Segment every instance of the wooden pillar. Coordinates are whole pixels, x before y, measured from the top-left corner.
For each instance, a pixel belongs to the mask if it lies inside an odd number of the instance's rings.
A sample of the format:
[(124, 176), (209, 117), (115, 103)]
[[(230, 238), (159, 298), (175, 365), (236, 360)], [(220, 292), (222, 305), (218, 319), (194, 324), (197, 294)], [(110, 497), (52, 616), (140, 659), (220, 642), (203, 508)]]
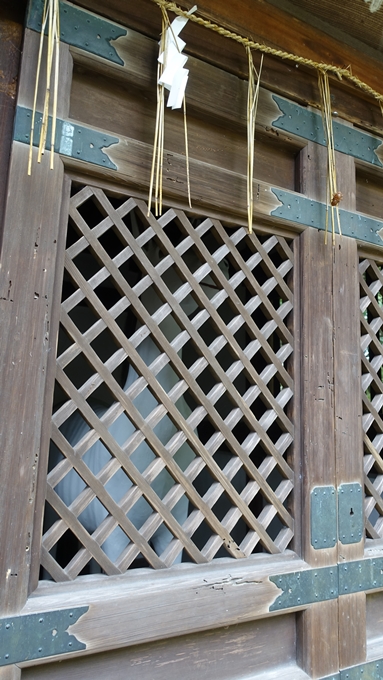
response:
[[(357, 559), (363, 555), (363, 541), (346, 547), (339, 543), (333, 548), (315, 550), (311, 542), (310, 521), (310, 497), (313, 487), (328, 485), (336, 487), (343, 483), (352, 482), (362, 483), (362, 464), (358, 278), (356, 241), (337, 235), (335, 246), (331, 245), (331, 236), (325, 246), (323, 231), (308, 229), (300, 237), (301, 337), (301, 428), (303, 468), (302, 503), (303, 530), (302, 551), (304, 559), (313, 567), (336, 565), (339, 561)], [(314, 678), (326, 676), (365, 660), (365, 594), (343, 596), (338, 600), (315, 604), (301, 615), (299, 623), (299, 660), (305, 671)], [(312, 199), (326, 202), (326, 148), (310, 142), (301, 153), (300, 162), (301, 190)], [(353, 158), (337, 153), (338, 188), (344, 195), (341, 207), (348, 210), (355, 210), (355, 171)]]
[[(302, 459), (302, 556), (311, 567), (321, 567), (335, 565), (337, 561), (337, 547), (316, 550), (311, 543), (310, 520), (312, 489), (317, 486), (330, 485), (335, 487), (336, 477), (333, 404), (334, 400), (334, 357), (332, 315), (332, 246), (325, 246), (323, 232), (308, 228), (300, 238), (301, 316), (301, 433)], [(304, 670), (313, 678), (320, 678), (338, 670), (338, 605), (336, 599), (313, 605), (300, 615), (298, 623), (299, 640), (298, 659)]]
[[(5, 214), (0, 276), (0, 323), (3, 330), (0, 351), (0, 382), (2, 386), (0, 401), (0, 478), (0, 506), (2, 513), (0, 525), (0, 616), (14, 615), (20, 612), (28, 597), (33, 536), (35, 522), (37, 481), (40, 462), (42, 417), (46, 384), (47, 363), (51, 348), (50, 325), (53, 309), (53, 299), (59, 236), (59, 224), (63, 190), (63, 163), (56, 154), (54, 168), (50, 169), (49, 154), (45, 154), (41, 164), (34, 163), (31, 177), (27, 177), (28, 157), (28, 145), (13, 142), (9, 172), (9, 188)], [(37, 52), (39, 41), (39, 35), (26, 30), (18, 104), (32, 107)], [(61, 46), (61, 89), (58, 116), (66, 115), (71, 73), (71, 59), (67, 46)], [(16, 680), (21, 674), (17, 666), (0, 668), (0, 680)], [(20, 184), (22, 191), (16, 190)]]
[[(360, 338), (360, 305), (358, 263), (358, 250), (356, 240), (348, 238), (338, 238), (334, 249), (333, 280), (334, 312), (334, 363), (335, 389), (334, 393), (336, 474), (338, 485), (348, 483), (359, 483), (363, 491), (363, 452)], [(366, 593), (355, 593), (350, 595), (342, 595), (339, 599), (339, 657), (340, 669), (364, 662), (366, 658)], [(355, 211), (355, 165), (353, 157), (337, 154), (338, 185), (344, 196), (341, 206), (350, 211)], [(364, 553), (364, 535), (358, 543), (346, 545), (338, 542), (338, 563), (362, 558)]]
[[(332, 277), (332, 245), (325, 245), (323, 231), (308, 229), (300, 236), (300, 278), (301, 300), (300, 356), (301, 366), (301, 421), (302, 471), (302, 556), (313, 568), (337, 564), (337, 547), (316, 550), (311, 543), (310, 519), (311, 505), (311, 491), (316, 486), (336, 486), (336, 476), (334, 424), (334, 367)], [(301, 666), (311, 677), (318, 678), (337, 672), (339, 666), (338, 647), (338, 605), (336, 600), (314, 604), (300, 616), (298, 622), (298, 659)], [(310, 141), (300, 154), (300, 188), (307, 196), (319, 201), (326, 201), (326, 149)]]

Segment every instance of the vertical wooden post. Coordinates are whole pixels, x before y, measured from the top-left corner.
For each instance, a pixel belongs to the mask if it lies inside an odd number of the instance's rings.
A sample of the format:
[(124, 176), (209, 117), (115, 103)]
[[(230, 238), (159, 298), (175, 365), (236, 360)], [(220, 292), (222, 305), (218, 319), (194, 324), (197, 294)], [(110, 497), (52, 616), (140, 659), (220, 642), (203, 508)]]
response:
[[(302, 553), (305, 560), (313, 567), (336, 565), (337, 559), (337, 547), (316, 550), (311, 543), (310, 519), (311, 505), (311, 491), (315, 486), (336, 485), (334, 421), (334, 367), (332, 277), (332, 244), (325, 245), (323, 232), (308, 228), (300, 237), (301, 336), (300, 354), (301, 358), (301, 413), (302, 477)], [(313, 605), (301, 615), (298, 621), (298, 659), (301, 666), (311, 677), (318, 678), (337, 672), (339, 666), (338, 647), (338, 606), (335, 600)], [(326, 198), (326, 167), (327, 149), (310, 141), (300, 154), (299, 162), (301, 191), (311, 198), (324, 202)]]
[[(308, 228), (300, 237), (301, 296), (301, 411), (302, 473), (302, 519), (303, 523), (302, 550), (304, 559), (313, 567), (336, 565), (337, 559), (337, 547), (316, 550), (311, 543), (310, 518), (311, 506), (311, 491), (315, 486), (336, 485), (336, 478), (333, 404), (334, 400), (334, 358), (332, 314), (332, 245), (325, 246), (323, 232)], [(312, 605), (302, 614), (298, 622), (299, 642), (299, 661), (304, 670), (313, 678), (319, 678), (338, 671), (338, 607), (336, 599)]]
[[(359, 281), (358, 272), (358, 249), (354, 239), (337, 237), (334, 252), (334, 282), (333, 286), (334, 304), (334, 364), (335, 386), (335, 445), (337, 485), (345, 483), (357, 482), (363, 487), (362, 401), (361, 396), (360, 321)], [(365, 661), (366, 655), (366, 593), (356, 593), (351, 595), (343, 595), (339, 599), (339, 650), (340, 668), (346, 668)], [(342, 154), (337, 154), (338, 185), (344, 196), (341, 206), (350, 211), (355, 210), (355, 166), (353, 158)], [(338, 562), (361, 559), (364, 552), (364, 535), (358, 543), (346, 545), (338, 542)]]
[[(0, 435), (1, 465), (0, 505), (1, 511), (0, 534), (0, 616), (13, 615), (19, 612), (27, 600), (33, 539), (37, 473), (39, 466), (43, 403), (45, 390), (53, 291), (55, 277), (59, 223), (63, 185), (63, 165), (59, 157), (55, 157), (54, 171), (50, 169), (49, 154), (45, 154), (40, 165), (34, 162), (31, 176), (27, 177), (28, 157), (28, 145), (13, 142), (9, 178), (8, 198), (5, 211), (3, 245), (0, 274), (0, 311), (2, 334), (0, 357), (0, 382), (2, 386), (0, 401)], [(32, 107), (35, 69), (39, 38), (38, 34), (26, 30), (18, 104)], [(71, 59), (67, 46), (61, 48), (61, 98), (58, 115), (65, 115), (69, 94)], [(16, 680), (21, 673), (15, 665), (0, 669), (0, 680)]]
[[(363, 540), (356, 544), (344, 546), (340, 543), (331, 550), (314, 550), (310, 538), (310, 493), (313, 486), (331, 484), (337, 488), (341, 483), (362, 482), (362, 441), (360, 385), (359, 306), (357, 245), (353, 239), (337, 236), (335, 246), (324, 244), (324, 233), (308, 230), (300, 237), (301, 259), (302, 322), (301, 338), (302, 388), (303, 516), (305, 520), (303, 535), (303, 556), (313, 566), (334, 564), (339, 561), (357, 559), (363, 556)], [(300, 645), (302, 667), (315, 678), (328, 675), (340, 669), (365, 661), (365, 594), (353, 594), (332, 602), (316, 605), (302, 615)], [(326, 149), (310, 142), (301, 153), (300, 162), (301, 190), (311, 198), (326, 202)], [(336, 153), (338, 186), (344, 197), (340, 207), (351, 211), (355, 209), (355, 170), (353, 158)]]

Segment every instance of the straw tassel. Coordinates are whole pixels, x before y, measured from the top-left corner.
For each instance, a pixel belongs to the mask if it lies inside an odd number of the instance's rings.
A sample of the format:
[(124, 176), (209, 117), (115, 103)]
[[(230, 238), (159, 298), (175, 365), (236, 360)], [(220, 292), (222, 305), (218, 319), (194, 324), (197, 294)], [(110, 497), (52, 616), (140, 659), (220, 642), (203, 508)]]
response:
[[(164, 135), (164, 85), (160, 82), (165, 65), (158, 60), (157, 73), (157, 102), (155, 130), (149, 192), (148, 205), (148, 216), (150, 212), (152, 202), (153, 188), (155, 193), (155, 215), (158, 216), (162, 210), (162, 171), (163, 157)], [(166, 13), (163, 9), (162, 14), (162, 28), (159, 53), (161, 55), (165, 49), (166, 23), (165, 17)]]
[(164, 144), (165, 98), (165, 87), (169, 92), (167, 107), (174, 109), (183, 108), (187, 190), (189, 207), (191, 207), (190, 175), (187, 124), (185, 92), (189, 71), (184, 68), (188, 57), (182, 53), (186, 43), (178, 36), (186, 24), (190, 15), (198, 8), (194, 6), (184, 17), (177, 17), (171, 24), (166, 11), (162, 6), (162, 28), (158, 61), (157, 78), (157, 107), (151, 171), (148, 204), (148, 215), (150, 210), (154, 193), (155, 216), (161, 215), (162, 211), (163, 166)]
[(332, 120), (331, 99), (328, 75), (327, 72), (318, 70), (318, 82), (321, 99), (322, 117), (326, 140), (327, 148), (327, 186), (325, 243), (327, 244), (327, 237), (329, 217), (329, 211), (331, 216), (332, 243), (335, 244), (335, 232), (336, 228), (341, 236), (341, 231), (339, 211), (339, 202), (343, 199), (343, 195), (337, 188), (337, 183), (334, 140)]
[(380, 9), (383, 3), (383, 0), (365, 0), (366, 3), (370, 3), (370, 12), (374, 13)]
[(59, 8), (59, 0), (45, 0), (42, 22), (36, 77), (30, 135), (30, 141), (28, 165), (28, 175), (31, 175), (32, 169), (32, 156), (37, 100), (40, 83), (41, 67), (45, 32), (47, 32), (46, 80), (42, 117), (38, 147), (38, 155), (37, 159), (39, 163), (47, 145), (49, 114), (50, 104), (52, 99), (51, 129), (50, 144), (50, 168), (53, 169), (54, 165), (54, 152), (56, 128), (59, 72), (59, 55), (60, 33)]
[(254, 203), (253, 194), (254, 160), (255, 127), (259, 93), (260, 79), (263, 63), (263, 54), (261, 57), (259, 75), (255, 69), (251, 49), (247, 45), (246, 50), (248, 58), (248, 86), (247, 109), (247, 204), (248, 226), (248, 234), (252, 233)]

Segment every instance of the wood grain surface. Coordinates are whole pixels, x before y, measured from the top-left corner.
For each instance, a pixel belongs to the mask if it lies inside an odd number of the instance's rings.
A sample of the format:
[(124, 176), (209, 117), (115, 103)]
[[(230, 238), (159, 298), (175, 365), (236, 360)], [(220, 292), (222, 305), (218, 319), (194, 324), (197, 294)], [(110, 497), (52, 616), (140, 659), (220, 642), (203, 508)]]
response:
[(82, 577), (71, 583), (41, 582), (38, 588), (28, 600), (22, 612), (26, 614), (35, 612), (87, 605), (90, 609), (71, 629), (74, 635), (86, 644), (88, 653), (139, 644), (147, 641), (164, 639), (197, 631), (207, 630), (264, 618), (269, 615), (269, 608), (280, 591), (269, 579), (269, 575), (289, 572), (308, 567), (289, 550), (285, 554), (273, 557), (257, 555), (244, 560), (219, 559), (208, 565), (181, 565), (165, 570), (135, 570), (119, 576)]

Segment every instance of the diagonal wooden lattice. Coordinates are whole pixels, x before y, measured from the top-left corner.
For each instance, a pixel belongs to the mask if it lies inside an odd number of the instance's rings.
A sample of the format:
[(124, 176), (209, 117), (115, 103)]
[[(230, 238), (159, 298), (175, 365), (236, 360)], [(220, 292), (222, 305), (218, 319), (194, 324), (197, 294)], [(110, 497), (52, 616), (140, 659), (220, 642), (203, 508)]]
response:
[[(71, 199), (65, 267), (52, 432), (51, 468), (48, 474), (46, 528), (42, 542), (42, 564), (55, 580), (75, 579), (92, 558), (106, 574), (116, 574), (142, 562), (158, 569), (181, 559), (202, 563), (224, 554), (242, 558), (259, 549), (274, 553), (285, 550), (293, 535), (293, 519), (288, 507), (293, 487), (293, 472), (285, 455), (293, 439), (293, 426), (286, 411), (293, 393), (293, 381), (285, 365), (293, 350), (293, 338), (286, 320), (294, 305), (291, 288), (292, 252), (284, 237), (247, 235), (243, 228), (225, 228), (217, 219), (188, 217), (182, 210), (170, 209), (159, 219), (147, 214), (147, 207), (141, 199), (108, 197), (103, 190), (84, 186)], [(103, 509), (102, 521), (90, 529), (86, 520), (94, 503)], [(130, 428), (118, 444), (112, 433), (123, 413)], [(171, 483), (163, 494), (156, 493), (156, 484), (166, 469)], [(102, 445), (108, 459), (98, 468), (92, 461), (93, 452)], [(77, 540), (71, 556), (59, 546), (69, 533)], [(156, 538), (164, 527), (168, 530), (165, 548), (155, 551)], [(120, 553), (112, 557), (115, 531), (126, 543)], [(136, 459), (144, 444), (150, 457), (144, 468)], [(137, 509), (144, 498), (150, 511), (139, 521)], [(188, 511), (181, 522), (177, 504), (188, 499)], [(156, 354), (147, 360), (148, 338)], [(117, 476), (123, 483), (118, 498), (115, 489)], [(80, 479), (79, 492), (68, 501), (68, 497)], [(170, 386), (164, 388), (165, 373), (173, 376)], [(187, 445), (187, 465), (179, 461)]]
[(365, 515), (367, 536), (374, 538), (383, 538), (383, 410), (383, 312), (383, 279), (381, 266), (372, 260), (365, 259), (360, 262), (361, 312), (362, 386), (363, 412), (364, 450)]

